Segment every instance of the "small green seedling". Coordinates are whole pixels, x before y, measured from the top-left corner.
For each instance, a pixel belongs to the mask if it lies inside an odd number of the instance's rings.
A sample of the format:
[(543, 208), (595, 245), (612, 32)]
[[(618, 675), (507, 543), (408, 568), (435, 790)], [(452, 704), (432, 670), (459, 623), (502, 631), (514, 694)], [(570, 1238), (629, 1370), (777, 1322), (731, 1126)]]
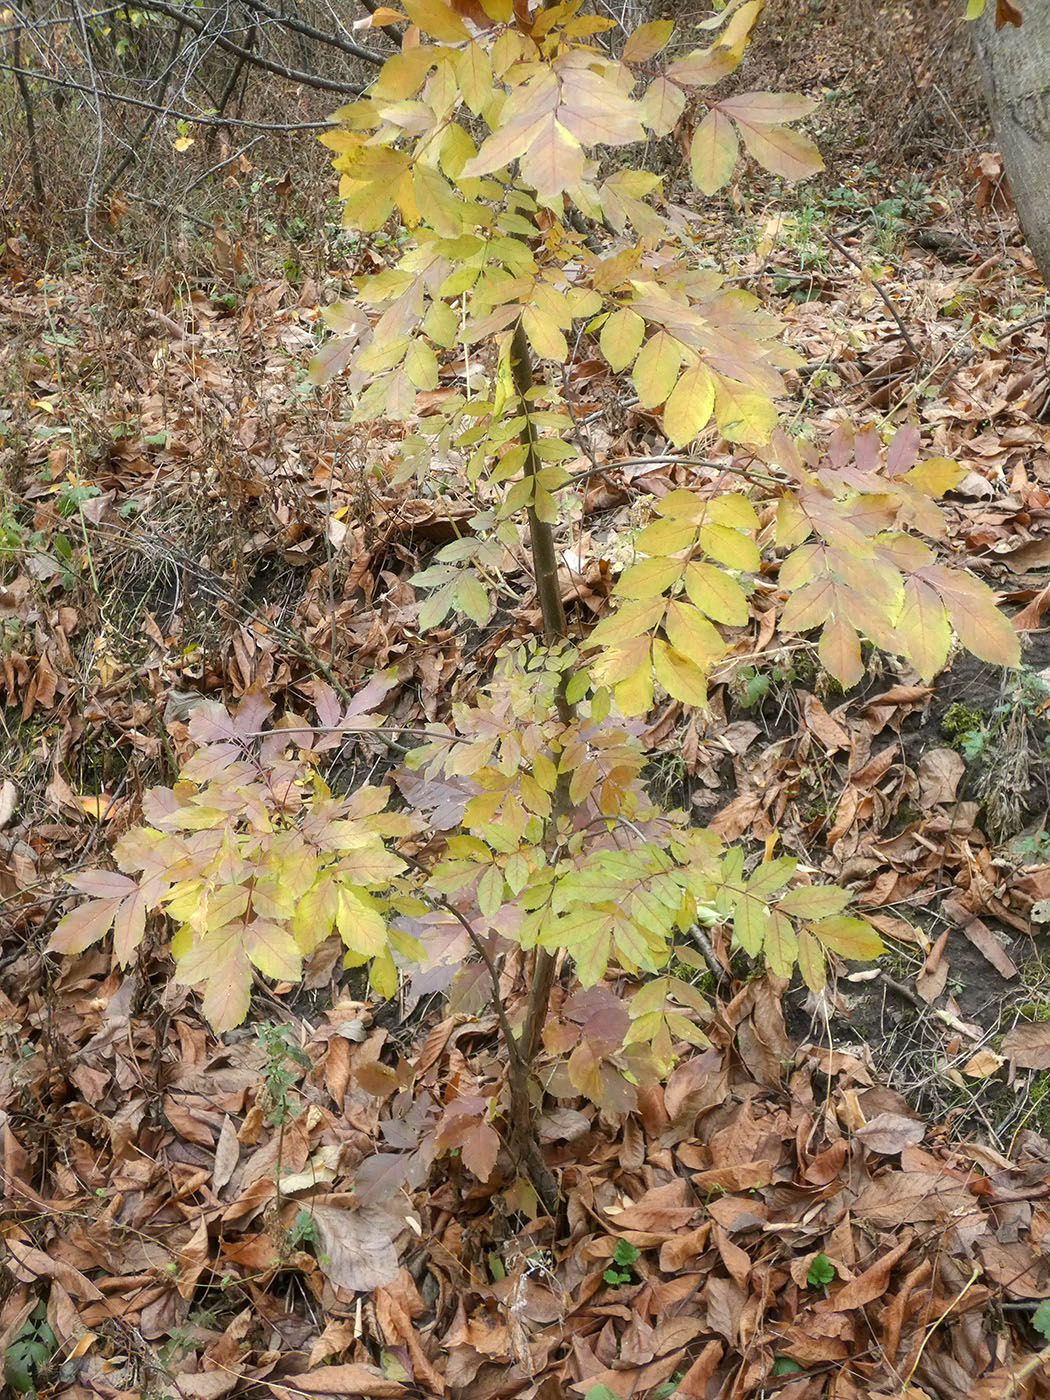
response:
[[(621, 1239), (616, 1242), (610, 1266), (603, 1273), (604, 1281), (612, 1287), (618, 1287), (634, 1282), (635, 1278), (633, 1266), (640, 1256), (640, 1251), (628, 1242)], [(590, 1392), (586, 1399), (590, 1400)]]
[(818, 1253), (811, 1262), (807, 1275), (807, 1285), (813, 1288), (824, 1287), (833, 1281), (836, 1276), (835, 1267), (823, 1253)]
[(4, 1380), (11, 1391), (17, 1394), (35, 1397), (38, 1374), (51, 1360), (58, 1348), (58, 1343), (54, 1333), (47, 1321), (47, 1304), (42, 1300), (36, 1306), (4, 1352), (3, 1363)]

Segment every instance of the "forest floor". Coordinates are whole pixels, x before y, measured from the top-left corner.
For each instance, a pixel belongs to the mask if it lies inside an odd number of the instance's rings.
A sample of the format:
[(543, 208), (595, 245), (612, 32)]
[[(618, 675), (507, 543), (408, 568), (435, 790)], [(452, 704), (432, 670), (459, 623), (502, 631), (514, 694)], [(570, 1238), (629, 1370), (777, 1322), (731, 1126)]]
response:
[[(144, 789), (171, 781), (191, 749), (186, 723), (201, 696), (233, 703), (256, 684), (282, 709), (309, 710), (319, 675), (348, 693), (393, 667), (385, 713), (406, 742), (484, 680), (501, 645), (535, 631), (537, 607), (526, 565), (505, 575), (496, 622), (416, 632), (412, 576), (475, 508), (463, 482), (443, 463), (422, 481), (392, 482), (398, 429), (350, 427), (339, 389), (314, 390), (305, 378), (325, 304), (386, 258), (382, 240), (338, 241), (324, 280), (219, 231), (174, 271), (74, 260), (44, 273), (25, 239), (0, 247), (0, 1021), (4, 1255), (0, 1342), (12, 1389), (66, 1397), (376, 1396), (537, 1397), (896, 1397), (989, 1400), (1050, 1394), (1050, 829), (1050, 530), (1050, 366), (1046, 296), (987, 160), (960, 189), (857, 163), (809, 194), (742, 190), (696, 222), (697, 246), (776, 311), (801, 358), (783, 414), (819, 433), (843, 422), (918, 426), (926, 453), (956, 458), (966, 473), (948, 501), (949, 553), (996, 588), (1023, 638), (1024, 667), (1005, 675), (961, 656), (930, 686), (874, 657), (865, 685), (845, 695), (821, 673), (813, 648), (777, 634), (772, 611), (740, 642), (703, 715), (666, 702), (647, 718), (650, 784), (727, 839), (783, 850), (852, 890), (894, 950), (875, 967), (845, 970), (823, 998), (726, 973), (707, 1051), (685, 1061), (625, 1119), (561, 1101), (543, 1117), (544, 1141), (568, 1202), (561, 1232), (523, 1212), (507, 1181), (481, 1185), (457, 1162), (411, 1180), (398, 1154), (402, 1088), (496, 1095), (501, 1079), (493, 1016), (442, 1002), (460, 953), (450, 947), (387, 1007), (363, 1001), (328, 943), (314, 955), (304, 986), (259, 986), (250, 1031), (215, 1037), (157, 946), (126, 974), (106, 946), (60, 962), (41, 951), (66, 901), (66, 875), (96, 861), (139, 817)], [(656, 422), (584, 357), (568, 380), (598, 474), (582, 492), (564, 547), (566, 591), (576, 626), (605, 608), (623, 536), (653, 493), (721, 476), (732, 458), (714, 439), (707, 468), (668, 462)], [(342, 789), (390, 768), (390, 753), (367, 735), (340, 749), (327, 777)], [(506, 970), (511, 998), (525, 968)]]

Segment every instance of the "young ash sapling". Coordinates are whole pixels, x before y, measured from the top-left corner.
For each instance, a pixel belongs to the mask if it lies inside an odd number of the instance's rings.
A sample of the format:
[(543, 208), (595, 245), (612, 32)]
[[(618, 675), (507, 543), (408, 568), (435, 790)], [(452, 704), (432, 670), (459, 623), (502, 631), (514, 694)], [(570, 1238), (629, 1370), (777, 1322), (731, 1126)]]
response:
[[(62, 919), (50, 948), (74, 954), (113, 928), (118, 959), (126, 964), (141, 941), (148, 909), (171, 917), (177, 979), (204, 985), (204, 1012), (219, 1030), (246, 1016), (253, 972), (294, 981), (304, 957), (335, 931), (381, 997), (393, 994), (400, 962), (420, 957), (434, 929), (452, 930), (481, 961), (506, 1045), (508, 1100), (454, 1095), (418, 1132), (425, 1159), (452, 1149), (481, 1178), (493, 1171), (501, 1142), (550, 1210), (556, 1188), (537, 1145), (538, 1057), (553, 1060), (544, 1088), (561, 1097), (583, 1094), (608, 1111), (630, 1111), (640, 1086), (665, 1076), (684, 1047), (705, 1045), (706, 1003), (689, 983), (662, 971), (695, 924), (727, 923), (735, 946), (785, 979), (797, 966), (812, 989), (824, 985), (827, 955), (871, 959), (882, 945), (841, 888), (798, 883), (797, 861), (781, 856), (750, 867), (743, 852), (652, 804), (639, 779), (645, 756), (634, 734), (658, 692), (687, 706), (706, 707), (708, 679), (759, 610), (778, 609), (780, 630), (818, 636), (820, 662), (845, 687), (863, 676), (863, 640), (901, 656), (928, 680), (945, 664), (952, 634), (984, 661), (1016, 665), (1017, 639), (984, 584), (937, 559), (945, 528), (936, 500), (960, 478), (954, 462), (919, 458), (919, 433), (840, 430), (822, 451), (776, 430), (776, 398), (794, 358), (757, 302), (702, 263), (687, 212), (664, 203), (659, 176), (636, 163), (599, 165), (596, 154), (686, 132), (695, 186), (710, 195), (729, 181), (741, 141), (753, 160), (791, 181), (821, 168), (813, 143), (788, 125), (815, 105), (791, 94), (707, 95), (739, 63), (762, 3), (734, 3), (702, 25), (712, 42), (664, 63), (671, 22), (641, 24), (620, 47), (614, 21), (583, 13), (579, 0), (539, 9), (521, 0), (406, 0), (404, 45), (323, 139), (335, 150), (347, 225), (369, 232), (397, 216), (406, 234), (395, 265), (358, 281), (353, 301), (329, 309), (333, 334), (313, 365), (319, 383), (344, 373), (358, 419), (403, 423), (397, 477), (426, 476), (433, 460), (458, 463), (478, 494), (469, 534), (444, 547), (419, 576), (421, 631), (458, 612), (482, 626), (491, 618), (502, 559), (528, 532), (542, 634), (505, 650), (491, 682), (411, 755), (398, 781), (412, 810), (391, 814), (382, 788), (333, 797), (316, 769), (322, 753), (352, 729), (377, 725), (387, 678), (375, 678), (345, 714), (322, 684), (311, 691), (321, 736), (303, 737), (303, 719), (289, 714), (267, 731), (268, 701), (251, 691), (234, 714), (203, 705), (189, 725), (199, 747), (174, 788), (149, 794), (143, 824), (115, 846), (120, 873), (84, 871), (71, 882), (90, 899)], [(560, 542), (580, 446), (564, 370), (583, 341), (631, 386), (676, 449), (706, 433), (736, 447), (731, 488), (701, 482), (656, 498), (606, 614), (590, 634), (563, 609), (575, 590)], [(510, 957), (532, 962), (524, 1006), (502, 994), (501, 969)], [(578, 984), (551, 1008), (556, 977), (571, 970)]]

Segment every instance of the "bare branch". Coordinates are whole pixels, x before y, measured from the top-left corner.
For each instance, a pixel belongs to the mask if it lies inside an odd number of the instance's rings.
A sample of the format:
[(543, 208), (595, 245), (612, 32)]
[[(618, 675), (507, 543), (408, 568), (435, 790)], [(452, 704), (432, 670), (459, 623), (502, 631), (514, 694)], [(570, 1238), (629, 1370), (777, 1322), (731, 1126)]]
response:
[(211, 33), (206, 22), (184, 10), (163, 0), (142, 0), (140, 7), (150, 12), (162, 14), (188, 26), (198, 34), (208, 34), (210, 41), (220, 48), (246, 61), (255, 67), (315, 89), (351, 95), (360, 95), (363, 90), (362, 85), (330, 79), (285, 66), (251, 51), (236, 43), (225, 35)]
[(230, 127), (238, 126), (254, 130), (281, 132), (330, 129), (331, 121), (270, 123), (226, 116), (199, 114), (166, 108), (149, 100), (118, 93), (102, 88), (96, 89), (68, 79), (61, 79), (44, 72), (0, 61), (0, 70), (22, 75), (64, 89), (96, 96), (104, 100), (121, 103), (204, 126)]
[(309, 24), (292, 16), (285, 16), (261, 0), (240, 0), (247, 7), (266, 16), (283, 27), (293, 32), (330, 46), (377, 66), (382, 66), (386, 57), (333, 33), (320, 30)]

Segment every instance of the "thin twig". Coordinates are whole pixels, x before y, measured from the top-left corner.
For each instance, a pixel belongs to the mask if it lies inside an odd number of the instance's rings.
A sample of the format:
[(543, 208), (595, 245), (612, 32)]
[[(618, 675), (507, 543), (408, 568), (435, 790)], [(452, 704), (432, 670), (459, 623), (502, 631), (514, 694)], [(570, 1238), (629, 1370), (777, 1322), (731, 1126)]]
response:
[(0, 71), (23, 75), (59, 88), (77, 92), (155, 112), (169, 117), (202, 126), (239, 126), (260, 131), (291, 132), (305, 130), (324, 130), (332, 128), (332, 121), (279, 123), (265, 122), (247, 119), (171, 110), (146, 99), (116, 93), (104, 88), (96, 88), (67, 79), (61, 79), (40, 70), (26, 68), (0, 61)]
[(870, 277), (871, 283), (891, 314), (908, 348), (916, 359), (917, 364), (922, 364), (922, 358), (893, 302), (878, 280), (870, 276), (870, 272), (848, 250), (830, 230), (824, 229), (823, 234), (841, 254), (845, 258), (862, 273)]

